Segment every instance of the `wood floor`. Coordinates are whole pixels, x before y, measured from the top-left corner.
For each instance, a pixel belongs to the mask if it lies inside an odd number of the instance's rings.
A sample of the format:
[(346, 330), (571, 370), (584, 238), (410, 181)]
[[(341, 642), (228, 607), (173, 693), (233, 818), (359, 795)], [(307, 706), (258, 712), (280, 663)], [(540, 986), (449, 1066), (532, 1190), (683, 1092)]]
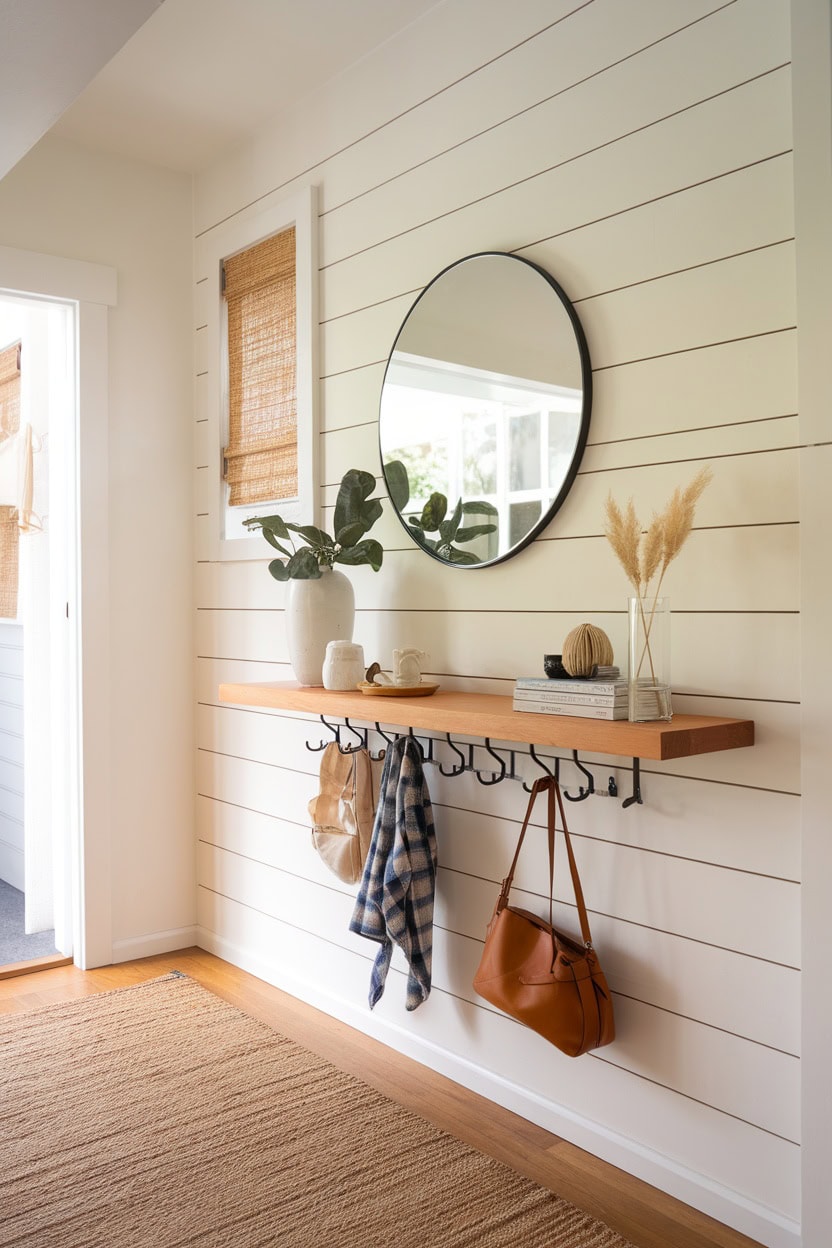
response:
[(639, 1248), (755, 1248), (756, 1243), (568, 1143), (237, 968), (201, 950), (194, 948), (83, 973), (71, 964), (0, 980), (0, 1013), (19, 1012), (120, 987), (179, 969), (201, 983), (204, 987), (349, 1072), (478, 1149), (506, 1163), (609, 1224)]

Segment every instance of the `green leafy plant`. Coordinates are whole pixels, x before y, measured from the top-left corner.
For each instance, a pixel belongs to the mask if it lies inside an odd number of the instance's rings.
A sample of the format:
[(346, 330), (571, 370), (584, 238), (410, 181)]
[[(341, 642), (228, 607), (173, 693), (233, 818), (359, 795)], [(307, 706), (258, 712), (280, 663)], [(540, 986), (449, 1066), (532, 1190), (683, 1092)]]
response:
[(266, 541), (282, 555), (269, 563), (270, 574), (278, 581), (320, 578), (323, 568), (332, 568), (336, 563), (351, 566), (370, 565), (375, 572), (381, 569), (383, 550), (379, 542), (363, 537), (383, 513), (381, 501), (370, 497), (376, 485), (375, 476), (357, 469), (350, 469), (343, 475), (336, 501), (332, 536), (317, 527), (285, 521), (278, 515), (251, 517), (243, 522), (250, 529), (260, 528)]
[[(490, 503), (480, 500), (458, 500), (452, 514), (448, 516), (448, 501), (446, 496), (438, 492), (432, 492), (420, 515), (407, 517), (407, 522), (416, 541), (422, 546), (444, 560), (459, 565), (472, 565), (482, 562), (480, 557), (460, 549), (458, 545), (497, 531), (497, 525), (491, 522), (463, 525), (463, 517), (467, 515), (498, 515), (497, 509)], [(406, 466), (400, 461), (389, 461), (384, 467), (391, 499), (402, 516), (410, 500), (410, 486)]]

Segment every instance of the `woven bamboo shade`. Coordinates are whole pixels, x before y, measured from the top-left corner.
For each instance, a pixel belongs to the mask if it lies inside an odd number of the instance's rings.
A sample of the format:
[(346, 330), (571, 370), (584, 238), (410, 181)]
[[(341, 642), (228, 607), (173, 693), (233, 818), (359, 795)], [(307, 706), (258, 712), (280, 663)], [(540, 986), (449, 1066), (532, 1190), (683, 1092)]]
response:
[[(8, 506), (0, 506), (0, 617), (13, 618), (17, 617), (19, 532), (15, 508)], [(0, 351), (0, 437), (6, 437), (18, 432), (20, 423), (20, 364), (21, 346), (19, 342)]]
[(224, 292), (228, 310), (229, 441), (224, 453), (224, 474), (230, 489), (229, 504), (246, 505), (298, 496), (297, 433), (295, 229), (291, 227), (224, 261)]

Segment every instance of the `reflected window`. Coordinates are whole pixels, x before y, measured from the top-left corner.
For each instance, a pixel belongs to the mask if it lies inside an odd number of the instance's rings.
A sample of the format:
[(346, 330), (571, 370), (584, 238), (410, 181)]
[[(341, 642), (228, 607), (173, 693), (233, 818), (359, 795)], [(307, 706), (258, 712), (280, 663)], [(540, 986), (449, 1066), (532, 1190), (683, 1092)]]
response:
[(485, 504), (480, 520), (493, 520), (497, 532), (478, 536), (467, 549), (479, 562), (494, 558), (499, 551), (515, 546), (538, 522), (558, 492), (578, 444), (582, 412), (582, 391), (515, 378), (508, 380), (497, 374), (395, 351), (388, 367), (382, 402), (382, 463), (401, 462), (408, 475), (409, 499), (402, 519), (418, 517), (433, 494), (442, 493), (452, 510), (458, 498), (466, 500), (466, 524), (475, 523), (476, 502)]

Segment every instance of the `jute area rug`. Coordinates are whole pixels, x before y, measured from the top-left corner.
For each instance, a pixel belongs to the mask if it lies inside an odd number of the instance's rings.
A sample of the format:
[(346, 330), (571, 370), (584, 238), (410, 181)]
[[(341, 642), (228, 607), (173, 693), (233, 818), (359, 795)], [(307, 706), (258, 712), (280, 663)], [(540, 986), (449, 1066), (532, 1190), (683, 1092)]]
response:
[(489, 1157), (485, 1157), (175, 972), (161, 979), (0, 1020), (0, 1244), (42, 1248), (257, 1248), (274, 1244), (290, 1248), (427, 1248), (632, 1248), (617, 1233)]

